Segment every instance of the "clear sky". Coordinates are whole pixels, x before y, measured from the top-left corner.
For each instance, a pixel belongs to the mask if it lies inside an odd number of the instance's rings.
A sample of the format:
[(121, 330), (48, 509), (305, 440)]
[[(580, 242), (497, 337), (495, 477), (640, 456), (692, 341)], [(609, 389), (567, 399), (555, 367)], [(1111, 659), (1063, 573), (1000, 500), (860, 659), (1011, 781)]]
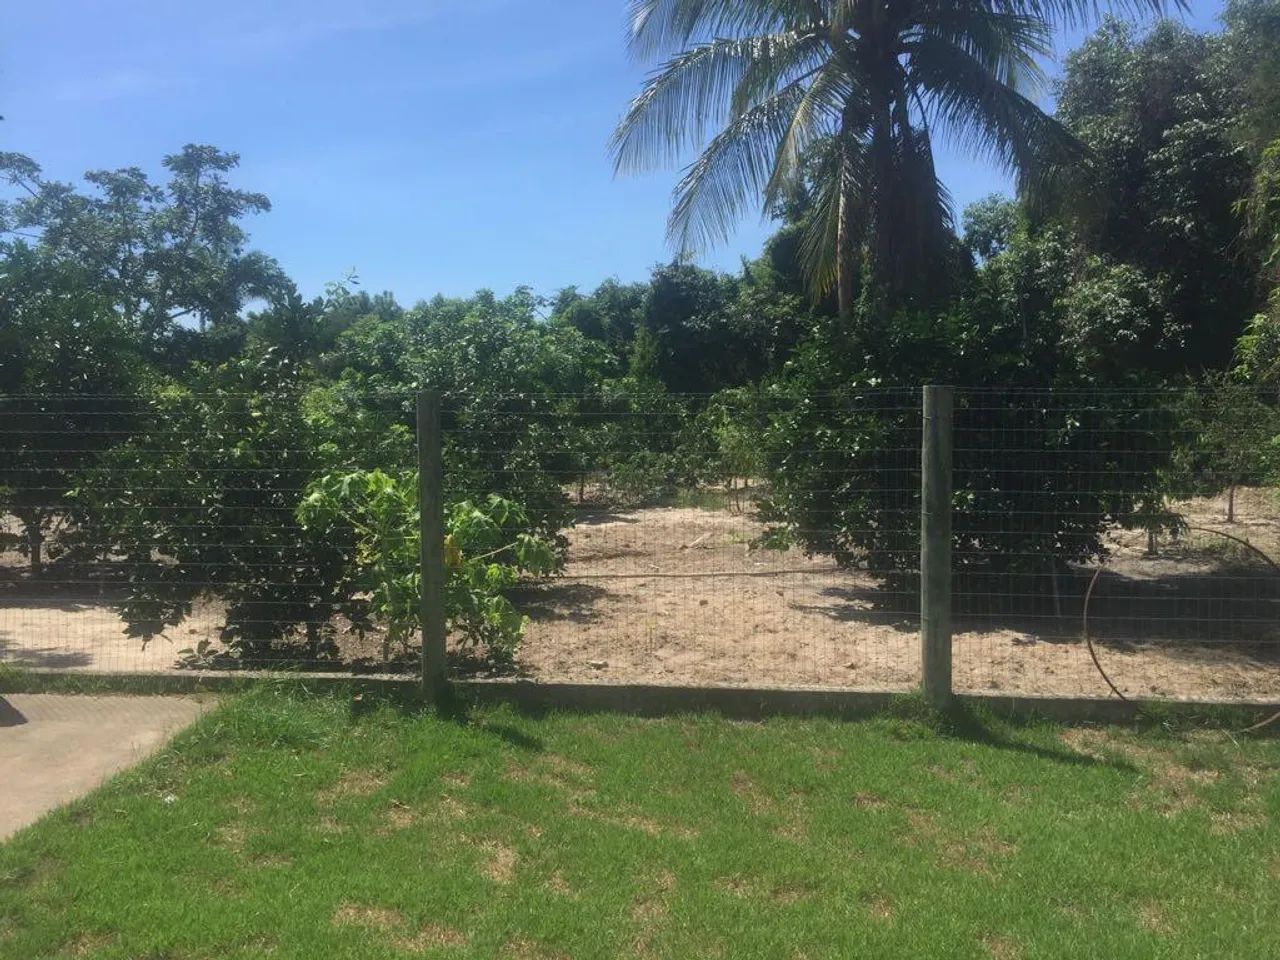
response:
[[(606, 139), (646, 71), (626, 56), (623, 0), (220, 0), (42, 0), (6, 4), (0, 50), (0, 148), (29, 154), (54, 178), (74, 180), (87, 169), (136, 165), (155, 173), (161, 157), (188, 142), (205, 142), (242, 154), (238, 185), (268, 194), (275, 209), (248, 222), (255, 246), (277, 257), (307, 295), (354, 268), (366, 290), (393, 290), (404, 303), (439, 292), (464, 295), (484, 286), (503, 294), (524, 283), (545, 294), (572, 283), (589, 289), (607, 276), (640, 280), (657, 261), (670, 259), (663, 228), (676, 172), (615, 180), (606, 151)], [(998, 172), (942, 149), (939, 165), (959, 207), (1008, 184)], [(756, 255), (770, 228), (752, 217), (733, 239), (700, 260), (706, 265), (734, 269), (743, 255)], [(1199, 28), (1213, 27), (1221, 0), (1193, 0), (1186, 21)], [(1065, 51), (1083, 35), (1077, 30), (1059, 41)]]

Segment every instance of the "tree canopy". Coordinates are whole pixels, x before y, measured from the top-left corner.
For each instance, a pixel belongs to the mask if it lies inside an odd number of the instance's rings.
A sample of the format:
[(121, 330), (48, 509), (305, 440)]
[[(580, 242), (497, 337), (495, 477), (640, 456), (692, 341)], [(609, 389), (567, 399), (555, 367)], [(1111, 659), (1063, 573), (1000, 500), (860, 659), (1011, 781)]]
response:
[[(1078, 144), (1059, 121), (1043, 112), (1033, 100), (1045, 83), (1039, 59), (1050, 54), (1054, 28), (1090, 14), (1094, 5), (1077, 2), (928, 3), (771, 0), (747, 4), (696, 0), (632, 0), (629, 42), (636, 56), (661, 65), (631, 104), (611, 140), (618, 171), (631, 172), (676, 162), (689, 150), (702, 150), (677, 186), (668, 230), (679, 249), (697, 249), (725, 236), (747, 208), (761, 198), (767, 211), (805, 179), (811, 184), (801, 260), (815, 296), (835, 288), (841, 314), (852, 311), (858, 273), (865, 267), (880, 305), (904, 305), (932, 286), (920, 280), (945, 272), (951, 225), (950, 199), (935, 170), (933, 138), (940, 134), (1017, 175), (1024, 186), (1039, 182), (1061, 164), (1079, 156)], [(1133, 8), (1159, 7), (1134, 0)]]

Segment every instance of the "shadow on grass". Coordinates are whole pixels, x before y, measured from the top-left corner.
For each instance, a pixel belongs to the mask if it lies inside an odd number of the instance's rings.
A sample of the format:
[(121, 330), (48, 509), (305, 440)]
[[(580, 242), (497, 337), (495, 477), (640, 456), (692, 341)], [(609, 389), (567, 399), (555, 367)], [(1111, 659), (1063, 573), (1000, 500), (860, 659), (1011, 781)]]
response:
[(938, 716), (937, 722), (929, 724), (940, 737), (1026, 755), (1043, 761), (1081, 767), (1106, 767), (1129, 772), (1137, 769), (1126, 760), (1114, 760), (1076, 752), (1064, 746), (1038, 744), (1015, 734), (1019, 731), (1033, 729), (1033, 723), (1004, 720), (996, 720), (966, 706), (960, 706)]
[(542, 740), (512, 725), (493, 720), (489, 713), (450, 689), (442, 700), (436, 703), (429, 702), (420, 689), (394, 688), (379, 691), (361, 690), (353, 693), (350, 700), (352, 716), (358, 717), (382, 708), (393, 708), (399, 715), (411, 719), (427, 714), (493, 737), (512, 747), (525, 752), (543, 752), (546, 746)]

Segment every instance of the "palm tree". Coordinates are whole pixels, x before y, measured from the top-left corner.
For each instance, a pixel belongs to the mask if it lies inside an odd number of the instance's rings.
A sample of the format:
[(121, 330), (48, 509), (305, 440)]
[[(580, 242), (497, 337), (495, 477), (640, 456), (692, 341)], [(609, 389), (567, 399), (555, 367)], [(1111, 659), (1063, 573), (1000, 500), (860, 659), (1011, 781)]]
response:
[[(803, 263), (815, 296), (836, 288), (841, 314), (849, 314), (862, 265), (892, 305), (910, 299), (910, 290), (940, 266), (951, 228), (950, 198), (935, 174), (932, 141), (936, 132), (1018, 174), (1020, 188), (1030, 187), (1079, 148), (1068, 132), (1029, 98), (1045, 81), (1037, 59), (1050, 55), (1053, 29), (1059, 22), (1077, 22), (1094, 9), (1093, 0), (631, 0), (629, 38), (632, 52), (643, 60), (664, 60), (632, 103), (610, 141), (617, 173), (637, 172), (677, 163), (688, 150), (703, 148), (677, 185), (668, 227), (671, 240), (683, 253), (695, 251), (725, 237), (746, 208), (761, 199), (767, 211), (800, 182), (811, 185), (811, 207), (802, 248)], [(1134, 7), (1159, 8), (1163, 0), (1126, 0)]]

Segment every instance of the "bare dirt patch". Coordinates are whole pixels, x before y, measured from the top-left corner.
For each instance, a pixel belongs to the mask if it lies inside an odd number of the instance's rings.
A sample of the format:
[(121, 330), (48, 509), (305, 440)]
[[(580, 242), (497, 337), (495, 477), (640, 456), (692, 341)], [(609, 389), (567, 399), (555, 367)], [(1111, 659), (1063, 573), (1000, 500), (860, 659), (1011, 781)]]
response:
[(1163, 936), (1169, 934), (1172, 928), (1166, 908), (1160, 903), (1156, 901), (1148, 901), (1141, 904), (1138, 909), (1139, 922), (1143, 928), (1155, 934)]
[(547, 889), (553, 893), (559, 896), (574, 900), (578, 899), (578, 894), (568, 883), (561, 872), (555, 871), (548, 878), (546, 882)]
[(235, 854), (243, 851), (246, 838), (246, 829), (240, 824), (234, 823), (217, 828), (216, 833), (217, 843)]
[(114, 937), (108, 934), (100, 933), (81, 934), (64, 946), (63, 951), (64, 955), (72, 957), (87, 957), (107, 949), (114, 941)]
[(514, 878), (518, 856), (514, 850), (496, 841), (490, 841), (483, 844), (483, 849), (486, 855), (484, 870), (486, 876), (496, 884), (503, 885), (511, 883)]
[[(914, 601), (858, 570), (834, 570), (828, 558), (753, 547), (763, 528), (746, 514), (685, 508), (659, 508), (598, 515), (572, 529), (565, 578), (518, 595), (532, 621), (518, 658), (521, 671), (537, 680), (812, 686), (880, 690), (909, 690), (919, 681), (919, 639)], [(1271, 490), (1237, 491), (1237, 522), (1226, 523), (1223, 497), (1176, 505), (1193, 528), (1149, 558), (1143, 533), (1117, 530), (1110, 538), (1112, 552), (1091, 609), (1094, 640), (1105, 667), (1126, 695), (1179, 698), (1265, 700), (1280, 696), (1280, 577), (1256, 556), (1207, 530), (1243, 537), (1280, 560), (1280, 506)], [(1062, 574), (1025, 613), (992, 615), (962, 611), (956, 618), (954, 669), (957, 690), (1068, 696), (1110, 696), (1082, 641), (1083, 600), (1093, 566)]]
[(633, 920), (639, 922), (652, 923), (667, 915), (667, 898), (675, 886), (675, 876), (668, 871), (663, 871), (649, 883), (650, 889), (633, 903), (631, 912)]
[(828, 557), (805, 557), (799, 550), (755, 550), (751, 543), (764, 529), (744, 514), (688, 508), (656, 508), (607, 514), (573, 528), (564, 578), (520, 594), (517, 600), (532, 619), (518, 658), (521, 669), (534, 678), (585, 681), (776, 685), (828, 685), (875, 688), (907, 688), (915, 682), (919, 660), (913, 613), (875, 607), (875, 586), (861, 574), (833, 570)]
[(385, 776), (375, 771), (367, 770), (353, 770), (343, 773), (331, 787), (317, 793), (316, 798), (318, 805), (329, 806), (348, 798), (368, 796), (386, 784)]
[(553, 951), (533, 940), (525, 937), (518, 937), (507, 941), (503, 948), (501, 955), (509, 960), (565, 960), (567, 955)]
[(396, 948), (403, 952), (414, 953), (421, 953), (431, 949), (444, 948), (457, 948), (465, 946), (469, 940), (465, 934), (454, 928), (438, 924), (428, 924), (410, 936), (397, 937), (393, 941)]
[(1023, 955), (1021, 948), (1016, 941), (1009, 937), (1000, 935), (993, 935), (983, 938), (982, 942), (991, 960), (1019, 960)]
[(380, 834), (390, 834), (406, 829), (414, 825), (418, 819), (417, 815), (413, 809), (402, 803), (393, 801), (383, 814), (382, 825), (377, 829)]
[(347, 903), (342, 903), (335, 911), (331, 922), (336, 926), (356, 926), (379, 930), (392, 930), (404, 924), (403, 915), (393, 909)]
[(892, 902), (882, 894), (874, 894), (863, 898), (868, 912), (875, 919), (885, 921), (892, 919), (894, 912)]

